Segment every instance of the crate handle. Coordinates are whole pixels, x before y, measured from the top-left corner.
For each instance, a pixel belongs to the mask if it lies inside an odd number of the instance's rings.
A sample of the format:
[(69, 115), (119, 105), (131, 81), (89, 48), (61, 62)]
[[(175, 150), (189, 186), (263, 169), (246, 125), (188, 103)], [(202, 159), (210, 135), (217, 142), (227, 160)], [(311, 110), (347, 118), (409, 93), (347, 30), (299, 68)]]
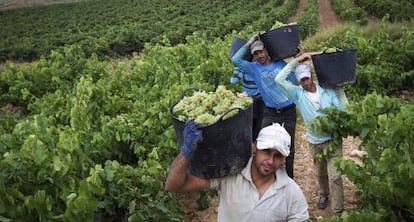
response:
[(236, 109), (239, 109), (239, 112), (243, 110), (241, 107), (234, 107), (230, 109), (225, 112), (220, 116), (219, 121), (223, 121), (223, 119), (227, 114)]
[(193, 90), (191, 91), (196, 91), (197, 92), (202, 91), (200, 89), (196, 88), (188, 88), (184, 90), (181, 94), (179, 98), (179, 100), (182, 100), (185, 96), (187, 92)]

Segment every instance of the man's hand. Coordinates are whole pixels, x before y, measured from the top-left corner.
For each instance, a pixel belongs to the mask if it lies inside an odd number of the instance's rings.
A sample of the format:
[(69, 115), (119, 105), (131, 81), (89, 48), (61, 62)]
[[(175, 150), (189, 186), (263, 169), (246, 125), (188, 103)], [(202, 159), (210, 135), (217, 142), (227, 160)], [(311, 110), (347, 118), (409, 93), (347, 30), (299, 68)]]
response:
[(301, 64), (302, 63), (304, 63), (308, 61), (310, 62), (312, 57), (311, 58), (311, 54), (309, 53), (304, 53), (302, 54), (296, 58), (297, 62)]
[(183, 139), (184, 139), (183, 143), (181, 147), (181, 152), (184, 157), (190, 160), (192, 158), (193, 154), (197, 147), (197, 143), (201, 141), (202, 141), (202, 131), (197, 128), (201, 127), (201, 124), (198, 124), (193, 121), (187, 121), (185, 125), (185, 127), (183, 131)]
[(251, 46), (253, 43), (254, 42), (259, 39), (259, 35), (258, 34), (254, 34), (246, 44), (247, 46)]

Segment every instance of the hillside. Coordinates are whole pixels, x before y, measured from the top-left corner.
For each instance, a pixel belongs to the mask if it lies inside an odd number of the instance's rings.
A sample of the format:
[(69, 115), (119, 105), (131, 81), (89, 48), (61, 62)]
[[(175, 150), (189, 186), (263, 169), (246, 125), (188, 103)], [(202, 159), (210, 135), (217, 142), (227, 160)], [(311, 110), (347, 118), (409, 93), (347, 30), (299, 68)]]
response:
[(76, 2), (80, 0), (0, 0), (0, 10), (5, 9), (10, 9), (26, 7), (43, 5), (54, 4), (65, 3)]
[[(205, 33), (211, 38), (220, 37), (233, 31), (239, 31), (252, 21), (264, 31), (274, 22), (270, 18), (280, 18), (283, 22), (285, 15), (291, 12), (286, 10), (278, 11), (274, 9), (269, 12), (268, 8), (280, 5), (283, 0), (258, 1), (260, 0), (248, 1), (249, 0), (223, 2), (218, 0), (206, 1), (197, 5), (193, 4), (191, 0), (176, 0), (176, 5), (171, 5), (169, 1), (155, 0), (119, 0), (117, 1), (83, 1), (73, 4), (58, 4), (34, 7), (24, 7), (17, 10), (5, 10), (0, 13), (0, 25), (4, 31), (0, 33), (0, 61), (10, 60), (15, 61), (24, 61), (28, 62), (39, 59), (43, 55), (48, 55), (51, 50), (61, 50), (66, 46), (76, 44), (81, 46), (90, 57), (94, 52), (101, 60), (129, 56), (136, 52), (142, 52), (146, 43), (157, 44), (166, 44), (165, 38), (168, 38), (169, 44), (175, 45), (186, 41), (186, 37), (196, 31)], [(262, 5), (258, 10), (256, 5)], [(263, 13), (267, 16), (259, 16)]]

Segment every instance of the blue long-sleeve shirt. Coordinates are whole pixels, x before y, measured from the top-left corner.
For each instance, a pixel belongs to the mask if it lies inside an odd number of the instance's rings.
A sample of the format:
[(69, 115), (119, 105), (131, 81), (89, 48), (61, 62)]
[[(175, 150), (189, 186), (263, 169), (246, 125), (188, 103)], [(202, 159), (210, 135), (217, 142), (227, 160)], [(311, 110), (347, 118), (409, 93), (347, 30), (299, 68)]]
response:
[(341, 103), (337, 95), (337, 92), (333, 89), (324, 88), (320, 87), (318, 83), (315, 83), (317, 88), (317, 92), (320, 97), (320, 107), (316, 107), (309, 96), (307, 91), (300, 86), (296, 85), (292, 83), (286, 79), (290, 72), (296, 67), (298, 63), (296, 60), (291, 60), (285, 67), (274, 80), (279, 86), (295, 103), (297, 108), (303, 117), (305, 126), (307, 130), (306, 131), (307, 140), (311, 143), (316, 144), (322, 143), (331, 139), (332, 139), (330, 134), (326, 133), (322, 135), (317, 135), (310, 130), (310, 122), (319, 116), (324, 116), (325, 114), (321, 111), (328, 107), (335, 107), (341, 110), (344, 110), (344, 104)]
[[(265, 66), (257, 62), (251, 62), (243, 59), (243, 55), (247, 52), (248, 48), (245, 44), (238, 51), (232, 58), (231, 60), (233, 64), (243, 70), (246, 75), (250, 75), (253, 78), (257, 85), (260, 93), (266, 106), (272, 108), (282, 108), (292, 104), (293, 102), (278, 86), (275, 82), (274, 79), (287, 63), (282, 60), (276, 61), (272, 61), (270, 65)], [(296, 78), (293, 71), (289, 77), (293, 82), (297, 82)]]
[(253, 77), (251, 75), (247, 75), (242, 71), (236, 67), (234, 70), (234, 72), (230, 79), (230, 83), (233, 84), (234, 84), (238, 83), (241, 79), (242, 83), (242, 92), (244, 92), (249, 96), (253, 98), (258, 96), (260, 95), (256, 84)]

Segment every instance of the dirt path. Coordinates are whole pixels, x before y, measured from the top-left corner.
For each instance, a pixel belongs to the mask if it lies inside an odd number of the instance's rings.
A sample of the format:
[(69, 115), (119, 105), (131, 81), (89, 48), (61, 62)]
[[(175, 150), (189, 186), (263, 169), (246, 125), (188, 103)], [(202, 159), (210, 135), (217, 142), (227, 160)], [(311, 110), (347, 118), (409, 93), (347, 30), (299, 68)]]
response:
[(296, 19), (304, 10), (304, 8), (307, 2), (307, 0), (299, 0), (298, 6), (294, 15), (290, 16), (287, 21), (287, 23), (291, 23), (296, 21)]
[[(318, 31), (322, 31), (326, 29), (327, 28), (334, 26), (340, 23), (340, 18), (333, 10), (330, 0), (318, 0), (319, 8), (319, 20)], [(289, 17), (287, 23), (295, 22), (295, 21), (299, 15), (300, 16), (304, 9), (307, 2), (307, 0), (300, 0), (295, 14), (293, 16)]]
[[(326, 209), (320, 210), (315, 206), (319, 196), (318, 187), (318, 183), (311, 167), (313, 163), (309, 152), (307, 143), (305, 139), (305, 129), (302, 123), (297, 125), (295, 163), (294, 169), (295, 173), (295, 180), (299, 185), (303, 191), (307, 199), (311, 218), (322, 217), (329, 217), (333, 215), (329, 205)], [(217, 221), (217, 213), (219, 198), (215, 197), (210, 200), (211, 207), (202, 211), (198, 211), (196, 202), (197, 198), (196, 193), (189, 193), (181, 196), (189, 219), (193, 222), (213, 222)], [(330, 0), (318, 0), (319, 8), (319, 25), (318, 30), (322, 31), (328, 28), (336, 25), (340, 23), (340, 19), (333, 11)], [(355, 207), (355, 200), (353, 196), (355, 189), (352, 183), (343, 175), (345, 198), (345, 209), (349, 209)], [(360, 160), (350, 157), (350, 152), (358, 147), (358, 140), (353, 138), (346, 138), (343, 143), (343, 156), (348, 159)], [(295, 14), (288, 19), (288, 23), (294, 22), (296, 19), (304, 10), (307, 0), (300, 0)]]
[(318, 31), (322, 31), (326, 29), (327, 28), (334, 26), (340, 23), (340, 19), (338, 15), (336, 15), (332, 7), (331, 2), (330, 0), (318, 0), (319, 8), (319, 22)]

